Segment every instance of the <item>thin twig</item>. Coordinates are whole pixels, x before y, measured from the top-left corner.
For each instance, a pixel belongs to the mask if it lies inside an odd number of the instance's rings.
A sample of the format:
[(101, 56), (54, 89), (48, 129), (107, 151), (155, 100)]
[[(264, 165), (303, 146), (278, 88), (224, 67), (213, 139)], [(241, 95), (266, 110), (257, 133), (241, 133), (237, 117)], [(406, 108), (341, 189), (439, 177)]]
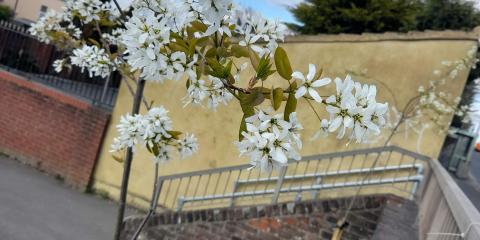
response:
[(308, 98), (304, 97), (304, 98), (307, 102), (312, 110), (315, 114), (320, 122), (322, 121), (322, 120), (318, 113), (315, 109), (314, 107)]

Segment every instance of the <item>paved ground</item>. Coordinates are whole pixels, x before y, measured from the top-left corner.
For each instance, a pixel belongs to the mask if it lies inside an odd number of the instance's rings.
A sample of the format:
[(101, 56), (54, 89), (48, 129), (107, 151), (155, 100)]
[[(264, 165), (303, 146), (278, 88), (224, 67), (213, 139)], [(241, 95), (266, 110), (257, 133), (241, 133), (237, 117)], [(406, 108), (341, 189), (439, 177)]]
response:
[(471, 161), (469, 178), (467, 179), (462, 179), (454, 178), (456, 179), (458, 184), (476, 207), (480, 212), (480, 153), (475, 151), (474, 152)]
[(91, 195), (75, 191), (65, 186), (59, 181), (17, 161), (0, 156), (0, 239), (6, 240), (97, 240), (112, 239), (117, 205), (113, 202)]

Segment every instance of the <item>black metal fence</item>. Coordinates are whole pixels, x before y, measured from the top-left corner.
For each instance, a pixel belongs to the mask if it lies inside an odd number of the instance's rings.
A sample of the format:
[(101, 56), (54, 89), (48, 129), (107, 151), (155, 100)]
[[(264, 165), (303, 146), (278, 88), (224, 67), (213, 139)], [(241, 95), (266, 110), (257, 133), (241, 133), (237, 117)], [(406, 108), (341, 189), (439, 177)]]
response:
[(91, 101), (94, 104), (110, 108), (114, 105), (121, 79), (121, 75), (115, 71), (106, 87), (107, 79), (99, 77), (90, 78), (87, 72), (82, 72), (80, 68), (76, 67), (66, 69), (59, 73), (55, 72), (52, 64), (54, 61), (63, 57), (64, 53), (56, 49), (55, 46), (40, 42), (28, 33), (27, 28), (8, 22), (0, 21), (0, 67), (5, 70), (10, 71), (23, 76), (31, 80), (54, 88), (83, 99)]

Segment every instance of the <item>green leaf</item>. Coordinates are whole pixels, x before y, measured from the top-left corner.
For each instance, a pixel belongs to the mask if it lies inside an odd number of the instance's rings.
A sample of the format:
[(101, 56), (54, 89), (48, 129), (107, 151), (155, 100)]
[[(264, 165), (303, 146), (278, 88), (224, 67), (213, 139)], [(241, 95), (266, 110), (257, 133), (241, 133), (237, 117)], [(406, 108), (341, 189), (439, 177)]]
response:
[(206, 60), (211, 69), (208, 73), (213, 76), (219, 78), (228, 80), (231, 74), (232, 62), (230, 61), (224, 66), (215, 59), (213, 58), (208, 58)]
[(231, 73), (232, 65), (232, 61), (229, 61), (225, 67), (224, 72), (225, 70), (225, 72), (230, 74)]
[(124, 151), (123, 151), (119, 154), (120, 153), (116, 153), (112, 154), (112, 158), (116, 161), (120, 163), (123, 163), (124, 161)]
[(109, 20), (105, 18), (101, 18), (99, 23), (101, 26), (108, 27), (115, 27), (117, 24), (116, 23)]
[(189, 42), (188, 51), (188, 55), (190, 56), (194, 56), (192, 55), (196, 52), (195, 51), (197, 40), (198, 39), (194, 38), (190, 40)]
[(168, 46), (172, 51), (177, 52), (175, 51), (179, 51), (183, 52), (188, 53), (189, 49), (188, 50), (188, 46), (184, 46), (179, 44), (176, 42), (172, 42), (168, 44)]
[(208, 27), (203, 23), (199, 21), (195, 21), (190, 23), (192, 27), (193, 28), (198, 32), (204, 32), (206, 31)]
[(197, 80), (199, 80), (204, 72), (205, 72), (205, 65), (203, 61), (200, 61), (198, 65), (197, 67), (196, 65), (195, 71), (196, 69)]
[(248, 54), (249, 52), (249, 56), (252, 66), (255, 68), (253, 69), (257, 69), (259, 64), (259, 57), (257, 53), (250, 49), (249, 48)]
[(197, 39), (196, 37), (197, 41), (197, 46), (204, 47), (206, 47), (208, 45), (209, 39), (208, 37), (201, 37), (203, 38), (199, 38)]
[(295, 112), (297, 104), (297, 100), (295, 97), (295, 91), (297, 87), (297, 86), (296, 82), (293, 82), (290, 86), (290, 90), (285, 107), (284, 114), (284, 120), (289, 121), (289, 119), (290, 113)]
[(266, 55), (264, 55), (260, 60), (258, 65), (256, 69), (257, 74), (256, 77), (257, 79), (266, 80), (268, 77), (269, 76), (275, 72), (274, 70), (271, 70), (272, 65), (270, 62), (270, 58)]
[(173, 137), (171, 138), (178, 139), (178, 137), (183, 133), (179, 131), (168, 131), (166, 132), (172, 136)]
[(238, 58), (245, 57), (250, 57), (250, 55), (248, 49), (239, 45), (233, 45), (230, 50), (233, 55), (234, 56)]
[(292, 77), (292, 69), (287, 55), (284, 49), (280, 47), (277, 47), (277, 48), (274, 55), (276, 68), (280, 76), (289, 81)]
[(247, 93), (239, 92), (240, 103), (242, 110), (247, 117), (254, 115), (254, 107), (260, 104), (264, 101), (265, 97), (264, 98), (263, 91), (264, 89), (260, 87), (255, 87), (257, 88), (253, 88), (251, 92), (247, 94)]
[(217, 48), (213, 47), (208, 50), (207, 51), (205, 55), (206, 58), (214, 58), (216, 55), (216, 49)]
[(253, 106), (255, 106), (259, 105), (264, 101), (264, 97), (263, 94), (264, 88), (260, 87), (256, 87), (251, 90), (250, 94), (246, 94), (246, 98), (247, 102)]
[(220, 47), (216, 49), (216, 52), (217, 56), (221, 57), (219, 58), (224, 58), (228, 56), (228, 52), (226, 48), (224, 47)]
[(231, 74), (232, 65), (232, 61), (229, 61), (223, 70), (224, 74), (224, 75), (228, 76), (225, 78), (230, 84), (234, 84), (235, 82), (235, 80)]
[(276, 88), (272, 90), (272, 97), (271, 99), (274, 110), (278, 110), (280, 107), (283, 100), (283, 89), (281, 88)]
[(159, 154), (159, 147), (155, 142), (154, 145), (151, 149), (153, 154), (155, 155), (153, 156), (158, 156)]
[(100, 48), (101, 48), (101, 44), (99, 42), (92, 38), (88, 38), (88, 41), (95, 45), (96, 46)]

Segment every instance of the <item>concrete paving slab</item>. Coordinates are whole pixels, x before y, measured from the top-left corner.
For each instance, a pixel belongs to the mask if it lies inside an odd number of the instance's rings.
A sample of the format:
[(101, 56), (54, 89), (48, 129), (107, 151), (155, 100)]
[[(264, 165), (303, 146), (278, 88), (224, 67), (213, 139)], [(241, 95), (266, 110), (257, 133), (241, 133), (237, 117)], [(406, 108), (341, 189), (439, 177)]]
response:
[[(79, 192), (69, 188), (51, 176), (46, 175), (31, 167), (0, 155), (0, 240), (96, 240), (113, 239), (113, 234), (115, 222), (117, 205), (115, 202), (92, 195)], [(130, 210), (128, 214), (133, 214), (134, 210)]]

